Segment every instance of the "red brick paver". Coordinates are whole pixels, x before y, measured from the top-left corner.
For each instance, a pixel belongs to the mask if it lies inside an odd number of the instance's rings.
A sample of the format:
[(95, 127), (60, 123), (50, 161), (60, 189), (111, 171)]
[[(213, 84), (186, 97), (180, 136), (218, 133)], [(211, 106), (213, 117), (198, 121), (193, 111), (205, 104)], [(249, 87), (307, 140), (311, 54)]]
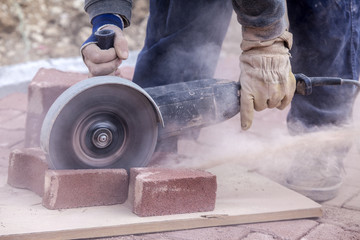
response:
[(96, 169), (92, 170), (88, 169), (82, 170), (50, 170), (46, 172), (45, 181), (45, 190), (42, 203), (46, 208), (53, 209), (75, 208), (79, 207), (98, 206), (120, 204), (126, 201), (128, 193), (128, 176), (125, 169)]
[(356, 240), (360, 238), (359, 232), (349, 231), (342, 228), (341, 227), (329, 224), (320, 224), (320, 225), (308, 234), (301, 239), (312, 240)]
[(359, 240), (360, 238), (360, 211), (356, 210), (352, 210), (343, 208), (324, 206), (323, 209), (325, 210), (322, 218), (318, 219), (318, 222), (331, 224), (339, 226), (346, 230), (353, 231), (359, 233)]
[(346, 203), (344, 205), (345, 208), (355, 210), (360, 211), (360, 191), (356, 194), (358, 195), (355, 195)]
[(340, 189), (338, 194), (335, 198), (330, 200), (325, 203), (325, 205), (337, 207), (342, 208), (340, 207), (344, 207), (349, 208), (345, 206), (352, 200), (353, 198), (359, 194), (360, 194), (360, 189), (357, 187), (345, 185), (343, 185)]
[(87, 74), (74, 73), (68, 72), (64, 72), (54, 69), (40, 69), (35, 76), (31, 82), (29, 86), (29, 96), (28, 101), (26, 125), (25, 140), (25, 147), (38, 147), (40, 140), (40, 132), (43, 121), (48, 110), (57, 97), (62, 93), (68, 88), (78, 82), (82, 80), (87, 78)]
[(24, 130), (11, 130), (1, 129), (0, 127), (0, 148), (6, 148), (11, 149), (15, 146), (19, 144), (24, 142)]
[(208, 172), (191, 169), (177, 169), (155, 168), (132, 168), (130, 171), (130, 200), (133, 207), (133, 212), (139, 216), (157, 216), (175, 214), (212, 211), (215, 207), (216, 191), (217, 189), (216, 176)]
[(265, 233), (257, 232), (253, 232), (251, 233), (247, 236), (244, 238), (241, 239), (244, 240), (275, 240), (277, 239), (276, 236), (272, 236), (272, 235)]
[(44, 190), (44, 181), (45, 173), (48, 168), (45, 155), (41, 149), (35, 148), (31, 148), (27, 149), (16, 149), (12, 151), (9, 158), (8, 179), (8, 184), (14, 187), (28, 189), (34, 192), (39, 196), (43, 196)]
[(23, 93), (13, 93), (4, 98), (0, 99), (0, 109), (13, 110), (27, 111), (27, 94)]
[(296, 240), (301, 238), (305, 232), (309, 232), (312, 229), (318, 225), (318, 224), (319, 223), (314, 220), (309, 220), (305, 219), (305, 220), (282, 221), (276, 222), (265, 223), (249, 224), (244, 226), (253, 232), (265, 232), (271, 235), (272, 236), (280, 236), (285, 239), (290, 240)]
[[(8, 123), (10, 119), (12, 121), (22, 115), (26, 115), (23, 113), (25, 113), (24, 111), (13, 109), (1, 109), (0, 107), (0, 120), (1, 128), (5, 127), (4, 126), (4, 124)], [(22, 128), (26, 127), (24, 126), (26, 125), (22, 125)], [(19, 125), (18, 123), (17, 125)]]

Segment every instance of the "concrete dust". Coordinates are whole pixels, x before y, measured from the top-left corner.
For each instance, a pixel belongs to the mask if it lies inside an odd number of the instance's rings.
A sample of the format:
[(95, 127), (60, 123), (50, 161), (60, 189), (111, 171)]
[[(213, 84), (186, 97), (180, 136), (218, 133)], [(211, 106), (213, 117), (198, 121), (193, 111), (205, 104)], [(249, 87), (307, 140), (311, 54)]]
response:
[(252, 127), (247, 131), (241, 131), (239, 115), (227, 121), (217, 125), (202, 129), (198, 141), (179, 141), (179, 153), (181, 157), (170, 159), (167, 163), (168, 166), (177, 167), (191, 167), (203, 169), (209, 169), (219, 165), (230, 163), (237, 163), (245, 167), (250, 171), (255, 171), (272, 179), (281, 183), (285, 181), (286, 176), (293, 173), (294, 169), (291, 167), (294, 161), (300, 161), (304, 165), (309, 163), (314, 158), (327, 162), (327, 167), (331, 164), (339, 165), (338, 159), (344, 159), (351, 147), (355, 153), (359, 155), (360, 149), (360, 125), (359, 121), (360, 117), (360, 99), (357, 98), (353, 107), (353, 124), (341, 128), (335, 127), (324, 129), (310, 133), (295, 136), (291, 136), (288, 132), (286, 123), (286, 119), (290, 106), (286, 109), (281, 111), (274, 109), (268, 109), (264, 111), (256, 113), (254, 119)]
[(182, 157), (178, 158), (168, 159), (166, 165), (174, 167), (190, 167), (204, 169), (209, 169), (221, 165), (229, 163), (237, 163), (245, 167), (250, 171), (255, 171), (272, 179), (279, 182), (284, 182), (286, 175), (289, 174), (289, 170), (294, 159), (302, 160), (299, 155), (305, 158), (313, 157), (318, 158), (331, 158), (330, 154), (337, 149), (351, 145), (357, 138), (360, 132), (360, 128), (352, 126), (341, 128), (334, 128), (316, 132), (295, 136), (291, 136), (287, 131), (286, 126), (268, 126), (267, 130), (255, 128), (249, 131), (243, 132), (239, 130), (239, 119), (235, 118), (219, 125), (203, 129), (198, 141), (193, 141), (183, 140), (179, 142), (179, 152)]

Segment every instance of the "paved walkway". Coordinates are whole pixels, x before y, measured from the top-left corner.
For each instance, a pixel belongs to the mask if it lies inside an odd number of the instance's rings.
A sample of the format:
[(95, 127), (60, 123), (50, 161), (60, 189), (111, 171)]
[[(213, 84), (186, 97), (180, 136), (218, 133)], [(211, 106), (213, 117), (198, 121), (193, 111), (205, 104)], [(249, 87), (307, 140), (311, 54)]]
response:
[[(323, 203), (324, 216), (318, 219), (309, 219), (252, 224), (248, 224), (224, 227), (219, 227), (151, 234), (132, 236), (128, 236), (113, 238), (122, 240), (133, 239), (176, 239), (180, 240), (187, 239), (307, 239), (311, 240), (350, 239), (360, 239), (360, 162), (359, 157), (360, 143), (357, 141), (345, 161), (345, 166), (346, 174), (345, 181), (338, 196), (333, 200)], [(0, 178), (7, 178), (8, 155), (12, 149), (23, 147), (26, 115), (27, 97), (26, 93), (15, 93), (0, 99)], [(274, 134), (285, 133), (285, 116), (286, 112), (281, 112), (276, 110), (257, 114), (253, 130), (248, 133), (244, 133), (242, 136), (253, 141), (261, 142), (259, 139), (269, 140), (270, 136), (274, 136)], [(223, 140), (218, 131), (232, 127), (234, 132), (238, 131), (237, 127), (239, 118), (235, 117), (234, 119), (210, 130), (205, 130), (202, 134), (202, 139), (208, 138), (211, 133), (217, 135), (217, 141)], [(239, 147), (240, 151), (246, 150), (246, 146)], [(359, 119), (359, 115), (355, 110), (355, 118)], [(267, 132), (263, 130), (269, 130), (269, 126), (272, 126), (272, 130)], [(263, 143), (262, 147), (266, 147), (268, 143)]]

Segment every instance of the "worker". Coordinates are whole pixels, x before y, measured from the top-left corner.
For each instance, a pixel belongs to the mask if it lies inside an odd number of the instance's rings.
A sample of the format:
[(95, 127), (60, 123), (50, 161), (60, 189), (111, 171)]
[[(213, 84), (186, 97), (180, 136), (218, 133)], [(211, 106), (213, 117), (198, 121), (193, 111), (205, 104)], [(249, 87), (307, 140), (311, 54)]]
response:
[[(303, 73), (309, 76), (337, 76), (345, 78), (358, 79), (359, 75), (360, 11), (353, 1), (319, 0), (287, 0), (287, 6), (285, 0), (199, 0), (195, 1), (173, 0), (150, 0), (150, 10), (144, 46), (138, 56), (133, 81), (142, 87), (149, 87), (184, 81), (208, 78), (213, 76), (221, 48), (233, 10), (235, 10), (238, 20), (242, 27), (242, 35), (240, 63), (241, 105), (240, 115), (242, 129), (246, 130), (250, 128), (253, 120), (254, 110), (259, 111), (269, 108), (284, 109), (292, 100), (291, 109), (287, 118), (289, 131), (294, 134), (314, 131), (330, 125), (342, 126), (351, 120), (351, 112), (356, 90), (352, 86), (341, 87), (323, 87), (315, 89), (311, 96), (294, 96), (295, 88), (295, 79), (292, 72)], [(103, 75), (118, 75), (120, 63), (130, 55), (122, 28), (130, 26), (132, 0), (85, 0), (85, 11), (89, 14), (94, 31), (104, 28), (115, 30), (116, 35), (113, 49), (101, 50), (95, 44), (94, 34), (90, 36), (81, 49), (84, 61), (89, 70), (90, 76)], [(341, 183), (341, 174), (339, 170), (346, 147), (339, 149), (341, 155), (329, 169), (326, 162), (313, 159), (314, 164), (302, 164), (302, 158), (295, 163), (296, 168), (312, 174), (319, 175), (319, 168), (327, 169), (326, 173), (313, 177), (300, 171), (289, 176), (287, 183), (296, 190), (318, 201), (326, 200), (334, 197)], [(289, 22), (295, 40), (292, 52), (292, 68), (290, 64), (290, 50), (293, 44), (292, 35), (289, 31)], [(318, 168), (308, 171), (309, 166)]]

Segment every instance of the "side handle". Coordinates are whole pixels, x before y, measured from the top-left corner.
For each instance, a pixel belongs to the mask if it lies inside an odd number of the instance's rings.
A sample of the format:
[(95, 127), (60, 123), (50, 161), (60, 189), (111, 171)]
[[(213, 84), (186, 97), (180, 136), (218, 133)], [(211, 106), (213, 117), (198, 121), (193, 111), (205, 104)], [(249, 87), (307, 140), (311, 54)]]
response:
[(113, 30), (109, 29), (103, 29), (98, 31), (94, 34), (96, 38), (98, 43), (97, 44), (101, 50), (106, 50), (113, 47), (114, 43), (115, 32)]

